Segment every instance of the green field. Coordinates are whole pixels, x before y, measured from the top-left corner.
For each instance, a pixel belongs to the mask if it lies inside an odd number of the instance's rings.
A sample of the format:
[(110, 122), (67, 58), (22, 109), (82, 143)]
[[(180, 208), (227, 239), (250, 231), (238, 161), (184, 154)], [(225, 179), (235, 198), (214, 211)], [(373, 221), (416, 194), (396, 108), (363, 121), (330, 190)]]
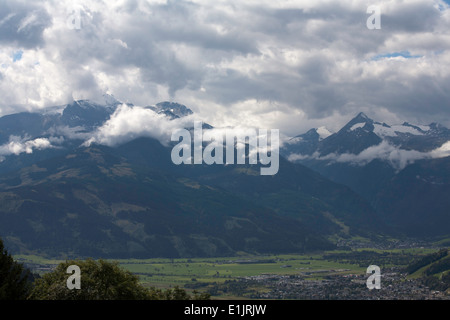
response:
[[(113, 260), (119, 262), (122, 267), (139, 276), (142, 285), (163, 289), (172, 288), (178, 286), (189, 291), (196, 290), (202, 292), (215, 285), (223, 284), (227, 282), (245, 277), (257, 276), (266, 274), (279, 275), (302, 275), (305, 279), (318, 280), (326, 276), (334, 274), (365, 274), (368, 265), (375, 264), (385, 267), (396, 266), (405, 266), (413, 260), (435, 251), (437, 249), (412, 248), (387, 250), (373, 249), (362, 249), (347, 251), (333, 251), (314, 254), (300, 255), (293, 254), (289, 255), (244, 256), (217, 258), (169, 259), (139, 259)], [(15, 260), (24, 263), (35, 272), (42, 274), (49, 271), (62, 260), (54, 260), (32, 255), (16, 255)], [(223, 294), (215, 298), (231, 298)], [(259, 292), (265, 288), (256, 288)]]

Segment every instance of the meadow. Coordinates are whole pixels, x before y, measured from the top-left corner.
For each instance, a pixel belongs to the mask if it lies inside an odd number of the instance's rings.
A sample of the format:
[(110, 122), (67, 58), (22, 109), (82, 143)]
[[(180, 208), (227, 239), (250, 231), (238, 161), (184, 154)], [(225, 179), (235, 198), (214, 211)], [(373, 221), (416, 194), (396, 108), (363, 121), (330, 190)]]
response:
[[(376, 264), (384, 267), (405, 266), (413, 260), (436, 250), (424, 248), (394, 249), (387, 250), (364, 248), (366, 249), (332, 251), (313, 254), (263, 255), (253, 256), (244, 254), (236, 257), (177, 259), (116, 259), (123, 268), (137, 275), (144, 286), (165, 289), (177, 286), (188, 291), (196, 290), (201, 292), (222, 284), (247, 277), (255, 277), (265, 275), (301, 275), (304, 279), (319, 280), (334, 274), (354, 274), (361, 275), (366, 273), (367, 267), (371, 264)], [(16, 260), (23, 263), (34, 272), (41, 274), (48, 272), (56, 265), (64, 260), (50, 259), (34, 255), (16, 255)], [(217, 298), (231, 298), (222, 294)], [(256, 290), (265, 290), (262, 287)]]

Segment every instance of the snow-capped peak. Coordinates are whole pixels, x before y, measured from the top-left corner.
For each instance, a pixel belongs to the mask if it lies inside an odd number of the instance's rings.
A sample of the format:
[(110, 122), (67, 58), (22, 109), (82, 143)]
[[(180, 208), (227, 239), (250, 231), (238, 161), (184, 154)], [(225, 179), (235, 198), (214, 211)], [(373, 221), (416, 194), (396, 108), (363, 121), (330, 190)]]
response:
[(184, 105), (178, 103), (165, 101), (166, 102), (161, 102), (152, 107), (156, 112), (161, 113), (169, 113), (177, 117), (182, 117), (187, 116), (193, 114), (192, 110), (188, 108)]
[(355, 124), (348, 130), (353, 131), (364, 126), (365, 124), (365, 122), (360, 122)]

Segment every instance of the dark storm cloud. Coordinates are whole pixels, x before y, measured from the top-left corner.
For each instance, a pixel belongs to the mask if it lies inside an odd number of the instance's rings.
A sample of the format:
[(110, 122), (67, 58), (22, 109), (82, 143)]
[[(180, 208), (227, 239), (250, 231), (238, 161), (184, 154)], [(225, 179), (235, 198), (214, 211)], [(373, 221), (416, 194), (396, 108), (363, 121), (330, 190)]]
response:
[(384, 29), (390, 32), (405, 32), (413, 34), (417, 32), (432, 32), (438, 23), (441, 12), (435, 7), (431, 5), (432, 1), (426, 2), (412, 2), (404, 1), (401, 6), (397, 6), (383, 14), (382, 21)]
[[(59, 48), (64, 64), (71, 65), (91, 64), (96, 60), (104, 73), (115, 74), (124, 68), (137, 67), (141, 72), (142, 80), (149, 83), (156, 83), (168, 86), (168, 92), (173, 97), (178, 90), (185, 88), (193, 90), (199, 89), (206, 68), (205, 64), (227, 58), (231, 59), (236, 55), (258, 54), (256, 39), (248, 35), (240, 29), (236, 28), (225, 34), (221, 34), (203, 19), (211, 19), (207, 12), (201, 12), (199, 5), (179, 1), (161, 5), (154, 5), (149, 7), (150, 13), (143, 10), (146, 5), (135, 1), (129, 1), (116, 10), (117, 19), (111, 17), (111, 13), (95, 11), (88, 7), (83, 8), (81, 12), (82, 20), (82, 27), (78, 32), (70, 34), (65, 30), (59, 30), (61, 36), (55, 37), (64, 44)], [(193, 67), (188, 56), (184, 56), (189, 60), (183, 61), (183, 55), (178, 54), (176, 49), (181, 46), (198, 50), (205, 61)], [(217, 12), (215, 17), (220, 21), (227, 21), (227, 17)], [(124, 46), (117, 45), (120, 41)]]
[(43, 45), (43, 32), (51, 23), (50, 17), (46, 11), (32, 3), (20, 3), (16, 1), (0, 0), (0, 44), (9, 44), (26, 48), (31, 48)]

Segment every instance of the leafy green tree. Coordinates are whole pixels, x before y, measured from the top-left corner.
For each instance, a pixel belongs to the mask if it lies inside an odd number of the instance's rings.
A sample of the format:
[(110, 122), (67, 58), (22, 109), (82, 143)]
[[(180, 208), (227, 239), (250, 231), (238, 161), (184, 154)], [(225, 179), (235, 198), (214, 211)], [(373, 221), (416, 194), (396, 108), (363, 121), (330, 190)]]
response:
[(156, 300), (210, 300), (211, 296), (209, 293), (200, 293), (195, 290), (193, 291), (193, 295), (189, 295), (185, 290), (176, 286), (172, 289), (168, 289), (164, 291), (160, 289), (153, 288), (149, 288), (151, 299)]
[[(138, 281), (138, 277), (130, 272), (119, 267), (118, 262), (111, 262), (100, 260), (86, 259), (88, 260), (72, 260), (61, 263), (51, 272), (44, 275), (39, 279), (36, 280), (30, 298), (38, 300), (134, 300), (155, 299), (151, 292), (141, 285)], [(81, 274), (80, 276), (81, 284), (81, 289), (69, 289), (67, 286), (67, 281), (71, 274), (67, 272), (68, 267), (72, 265), (76, 265), (80, 268)]]
[[(141, 285), (137, 276), (128, 271), (121, 268), (117, 262), (110, 262), (103, 260), (96, 261), (92, 259), (85, 260), (73, 260), (60, 263), (53, 271), (46, 274), (35, 281), (31, 294), (30, 299), (39, 300), (188, 300), (192, 299), (197, 300), (209, 300), (211, 295), (203, 293), (198, 293), (194, 291), (194, 295), (190, 296), (186, 291), (177, 287), (163, 291), (159, 289), (151, 288), (147, 288)], [(77, 265), (82, 273), (80, 275), (81, 289), (67, 289), (67, 281), (71, 275), (67, 270), (70, 265)]]
[(28, 295), (31, 288), (29, 278), (30, 274), (29, 270), (25, 269), (22, 264), (16, 262), (13, 258), (8, 252), (5, 248), (2, 239), (0, 239), (0, 300), (22, 300), (26, 299)]
[(195, 290), (193, 292), (194, 296), (190, 299), (195, 300), (210, 300), (211, 296), (209, 293), (200, 293)]

